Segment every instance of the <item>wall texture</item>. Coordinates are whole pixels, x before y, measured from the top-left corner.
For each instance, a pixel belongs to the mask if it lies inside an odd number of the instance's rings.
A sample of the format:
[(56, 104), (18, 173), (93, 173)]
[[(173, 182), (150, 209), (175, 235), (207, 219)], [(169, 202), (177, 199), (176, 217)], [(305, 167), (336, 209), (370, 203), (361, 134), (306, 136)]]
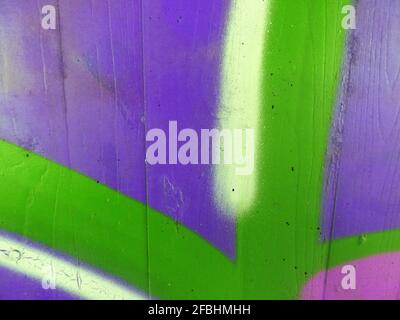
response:
[[(28, 299), (214, 299), (334, 299), (399, 298), (400, 235), (399, 123), (400, 67), (400, 2), (396, 0), (355, 0), (357, 29), (344, 31), (342, 7), (353, 2), (341, 0), (0, 0), (0, 298)], [(146, 164), (146, 133), (154, 127), (168, 131), (169, 121), (177, 121), (180, 128), (254, 128), (256, 139), (255, 166), (253, 175), (238, 177), (228, 165)], [(341, 286), (343, 265), (353, 265), (357, 271), (357, 289), (345, 291)], [(44, 30), (41, 25), (43, 5), (54, 5), (58, 24), (56, 30)]]

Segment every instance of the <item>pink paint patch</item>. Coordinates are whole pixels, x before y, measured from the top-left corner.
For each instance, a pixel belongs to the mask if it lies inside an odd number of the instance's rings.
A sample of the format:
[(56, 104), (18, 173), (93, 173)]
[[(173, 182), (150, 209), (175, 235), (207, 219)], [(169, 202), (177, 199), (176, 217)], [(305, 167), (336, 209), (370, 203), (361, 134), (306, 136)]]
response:
[[(400, 299), (400, 252), (398, 253), (388, 253), (352, 261), (323, 272), (318, 273), (304, 286), (302, 294), (302, 299), (307, 300), (379, 300), (383, 299), (392, 300), (396, 300)], [(343, 267), (347, 265), (351, 265), (355, 267), (356, 275), (356, 289), (350, 289), (346, 290), (342, 288), (342, 280), (346, 275), (341, 272)]]

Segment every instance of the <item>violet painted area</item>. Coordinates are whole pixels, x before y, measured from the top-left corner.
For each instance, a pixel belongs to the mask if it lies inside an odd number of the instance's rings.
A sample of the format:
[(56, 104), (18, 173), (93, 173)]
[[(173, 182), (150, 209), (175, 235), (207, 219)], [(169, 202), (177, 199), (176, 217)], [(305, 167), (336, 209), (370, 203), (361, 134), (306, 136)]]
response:
[[(6, 62), (4, 81), (0, 83), (0, 137), (80, 172), (116, 190), (144, 203), (148, 200), (150, 206), (176, 219), (196, 231), (232, 258), (235, 251), (235, 222), (223, 215), (214, 200), (211, 166), (172, 165), (147, 168), (148, 182), (146, 177), (145, 156), (145, 130), (154, 127), (167, 129), (169, 120), (177, 120), (180, 128), (189, 127), (195, 129), (215, 127), (219, 92), (219, 77), (223, 46), (223, 35), (229, 7), (229, 0), (158, 0), (146, 1), (136, 0), (100, 1), (80, 0), (59, 1), (53, 0), (2, 0), (0, 14), (0, 51)], [(58, 5), (59, 15), (58, 31), (41, 30), (40, 11), (44, 4)]]
[[(198, 0), (181, 0), (175, 1), (165, 0), (163, 1), (145, 1), (143, 18), (145, 22), (144, 39), (152, 39), (145, 42), (144, 49), (147, 122), (148, 128), (161, 128), (168, 133), (168, 122), (175, 119), (178, 124), (178, 131), (189, 127), (199, 132), (201, 128), (215, 128), (217, 124), (217, 112), (220, 82), (219, 75), (224, 41), (223, 37), (230, 1)], [(148, 200), (150, 206), (167, 212), (176, 219), (197, 231), (232, 257), (235, 253), (235, 222), (224, 215), (214, 201), (212, 173), (212, 167), (203, 165), (148, 166)]]
[(53, 290), (45, 290), (42, 288), (41, 281), (27, 277), (26, 275), (14, 272), (4, 268), (0, 268), (0, 300), (72, 300), (77, 298), (59, 289)]
[[(77, 0), (65, 1), (13, 1), (7, 0), (2, 2), (0, 24), (3, 29), (1, 50), (10, 65), (0, 97), (0, 137), (24, 147), (78, 171), (140, 201), (145, 201), (144, 122), (141, 29), (141, 2), (136, 0), (102, 1)], [(41, 30), (40, 11), (43, 4), (54, 4), (59, 10), (58, 30)]]
[(332, 140), (328, 162), (324, 209), (324, 239), (336, 238), (391, 229), (400, 228), (400, 169), (398, 165), (400, 152), (400, 61), (399, 57), (400, 47), (400, 2), (396, 0), (358, 1), (357, 12), (357, 28), (350, 36), (347, 48), (347, 60), (343, 69), (344, 79), (337, 108), (336, 121), (332, 135)]

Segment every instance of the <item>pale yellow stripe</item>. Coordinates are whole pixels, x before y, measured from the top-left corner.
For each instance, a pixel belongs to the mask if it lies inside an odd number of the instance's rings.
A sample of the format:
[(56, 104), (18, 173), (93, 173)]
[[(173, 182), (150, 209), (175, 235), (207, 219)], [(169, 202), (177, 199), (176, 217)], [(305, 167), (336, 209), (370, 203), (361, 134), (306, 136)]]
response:
[[(262, 141), (259, 141), (258, 130), (260, 126), (259, 117), (261, 105), (262, 75), (263, 54), (266, 35), (268, 31), (269, 11), (270, 0), (233, 0), (232, 2), (226, 35), (221, 83), (221, 96), (219, 112), (219, 129), (240, 129), (253, 128), (255, 135), (255, 152)], [(257, 168), (257, 152), (254, 156), (254, 170), (252, 175), (242, 176), (236, 175), (236, 165), (215, 165), (215, 190), (219, 204), (223, 207), (223, 211), (238, 214), (243, 213), (253, 202), (256, 190)]]

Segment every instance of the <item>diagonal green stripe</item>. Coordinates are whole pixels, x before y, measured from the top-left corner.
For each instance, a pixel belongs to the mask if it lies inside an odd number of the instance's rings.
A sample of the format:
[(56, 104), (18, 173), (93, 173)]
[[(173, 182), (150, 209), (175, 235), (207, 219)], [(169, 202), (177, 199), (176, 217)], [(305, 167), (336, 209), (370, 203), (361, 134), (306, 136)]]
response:
[(147, 270), (147, 243), (145, 205), (134, 201), (73, 171), (5, 142), (0, 142), (0, 228), (20, 234), (64, 252), (74, 257), (79, 257), (83, 260), (119, 276), (143, 289), (147, 289), (147, 278), (145, 270)]

